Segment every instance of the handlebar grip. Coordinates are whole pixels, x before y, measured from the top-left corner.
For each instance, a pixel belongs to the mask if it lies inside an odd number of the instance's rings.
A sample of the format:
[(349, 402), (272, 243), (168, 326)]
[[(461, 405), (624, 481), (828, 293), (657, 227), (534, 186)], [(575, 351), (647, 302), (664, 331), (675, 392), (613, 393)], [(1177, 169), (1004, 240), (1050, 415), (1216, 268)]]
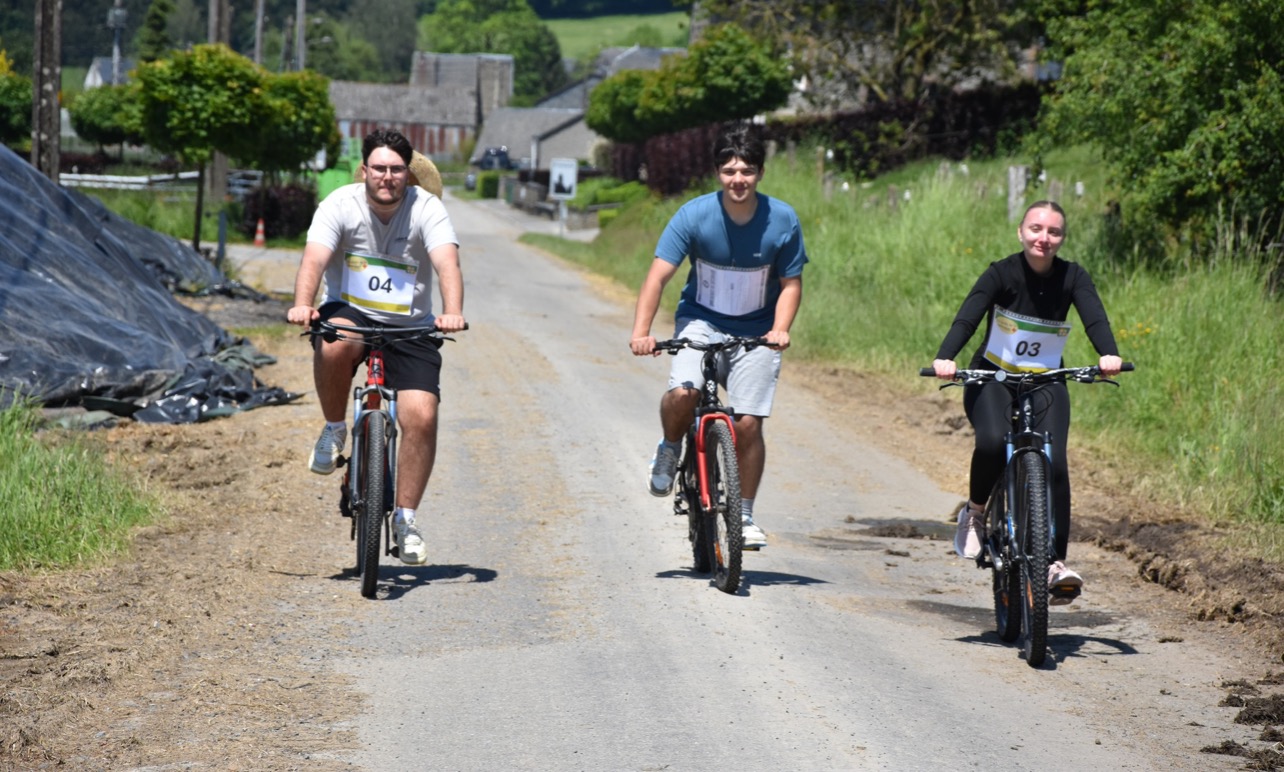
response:
[(1134, 371), (1135, 367), (1133, 362), (1124, 362), (1121, 367), (1121, 372), (1129, 372)]
[(934, 368), (930, 367), (923, 367), (925, 368), (920, 368), (919, 375), (923, 377), (936, 377), (936, 373)]

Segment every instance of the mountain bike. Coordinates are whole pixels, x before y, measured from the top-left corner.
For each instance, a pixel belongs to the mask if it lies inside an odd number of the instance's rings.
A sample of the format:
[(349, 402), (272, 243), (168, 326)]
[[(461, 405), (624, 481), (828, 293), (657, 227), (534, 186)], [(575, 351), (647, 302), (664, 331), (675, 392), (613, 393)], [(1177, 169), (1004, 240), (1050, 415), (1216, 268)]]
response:
[[(1104, 383), (1119, 386), (1114, 380), (1102, 377), (1098, 366), (1015, 373), (999, 370), (957, 370), (953, 381), (941, 387), (982, 385), (991, 382), (1005, 383), (1013, 393), (1012, 430), (1005, 435), (1006, 465), (987, 502), (984, 513), (982, 549), (976, 560), (978, 568), (992, 570), (996, 631), (1005, 643), (1022, 640), (1023, 653), (1029, 667), (1039, 667), (1045, 662), (1049, 598), (1055, 603), (1067, 603), (1080, 593), (1078, 585), (1048, 586), (1048, 565), (1056, 559), (1054, 544), (1056, 540), (1051, 478), (1053, 446), (1051, 435), (1034, 430), (1036, 408), (1033, 397), (1040, 390), (1053, 382)], [(920, 369), (921, 376), (936, 377), (933, 367)], [(1124, 363), (1122, 371), (1133, 371), (1133, 363)]]
[(366, 382), (354, 388), (351, 457), (339, 455), (336, 461), (345, 471), (341, 486), (339, 507), (341, 515), (351, 520), (351, 537), (356, 543), (356, 572), (361, 578), (361, 594), (368, 599), (375, 596), (382, 543), (386, 545), (382, 553), (399, 558), (399, 551), (390, 532), (390, 517), (395, 507), (397, 443), (397, 392), (385, 385), (384, 351), (398, 342), (420, 339), (453, 340), (434, 326), (418, 327), (369, 327), (342, 325), (323, 320), (315, 322), (302, 334), (330, 342), (345, 340), (365, 346)]
[(694, 420), (686, 433), (675, 484), (674, 514), (687, 516), (695, 572), (713, 574), (713, 583), (721, 591), (733, 594), (738, 591), (741, 577), (743, 543), (740, 482), (735, 440), (734, 411), (720, 402), (718, 377), (719, 364), (739, 349), (747, 351), (767, 343), (766, 338), (717, 335), (705, 343), (684, 338), (656, 342), (655, 350), (675, 354), (684, 347), (701, 351), (704, 382)]

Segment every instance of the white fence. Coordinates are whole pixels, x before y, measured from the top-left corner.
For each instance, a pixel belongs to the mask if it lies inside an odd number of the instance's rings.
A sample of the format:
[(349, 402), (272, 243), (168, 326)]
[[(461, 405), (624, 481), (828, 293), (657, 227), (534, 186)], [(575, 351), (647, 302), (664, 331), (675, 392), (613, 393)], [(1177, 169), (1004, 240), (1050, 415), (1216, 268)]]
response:
[[(195, 184), (200, 174), (195, 170), (170, 174), (132, 176), (59, 173), (59, 183), (66, 187), (135, 190), (162, 189)], [(263, 172), (255, 170), (233, 170), (228, 173), (227, 189), (229, 194), (238, 199), (243, 199), (245, 195), (261, 184)]]

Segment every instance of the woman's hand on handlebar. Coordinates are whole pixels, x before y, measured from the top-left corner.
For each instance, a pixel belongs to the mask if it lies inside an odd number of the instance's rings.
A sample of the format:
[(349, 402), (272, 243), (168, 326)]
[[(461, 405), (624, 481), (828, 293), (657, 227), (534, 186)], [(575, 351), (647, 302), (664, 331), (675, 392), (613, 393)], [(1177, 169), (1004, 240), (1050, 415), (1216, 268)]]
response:
[(771, 330), (763, 336), (766, 340), (769, 347), (782, 352), (790, 346), (790, 333), (786, 330)]
[(1108, 378), (1117, 375), (1122, 371), (1123, 361), (1119, 356), (1109, 355), (1103, 355), (1100, 358), (1098, 367), (1102, 375)]
[(957, 370), (957, 366), (955, 362), (951, 360), (937, 359), (933, 361), (933, 367), (937, 378), (949, 381), (954, 380)]
[(307, 326), (319, 318), (319, 311), (315, 308), (305, 305), (291, 307), (287, 312), (287, 320), (289, 323), (301, 326)]

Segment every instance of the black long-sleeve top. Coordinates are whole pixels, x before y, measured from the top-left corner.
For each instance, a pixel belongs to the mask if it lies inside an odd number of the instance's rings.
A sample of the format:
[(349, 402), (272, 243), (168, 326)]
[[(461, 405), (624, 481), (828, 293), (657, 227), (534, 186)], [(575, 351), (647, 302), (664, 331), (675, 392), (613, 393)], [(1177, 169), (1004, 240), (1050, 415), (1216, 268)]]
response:
[(1042, 276), (1032, 270), (1021, 252), (990, 264), (979, 278), (963, 302), (936, 355), (936, 359), (953, 360), (970, 339), (983, 319), (986, 323), (985, 336), (969, 367), (973, 369), (998, 369), (984, 357), (996, 305), (1015, 313), (1049, 321), (1065, 322), (1072, 304), (1077, 311), (1090, 341), (1100, 356), (1119, 354), (1105, 309), (1088, 272), (1078, 264), (1055, 257), (1049, 274)]

